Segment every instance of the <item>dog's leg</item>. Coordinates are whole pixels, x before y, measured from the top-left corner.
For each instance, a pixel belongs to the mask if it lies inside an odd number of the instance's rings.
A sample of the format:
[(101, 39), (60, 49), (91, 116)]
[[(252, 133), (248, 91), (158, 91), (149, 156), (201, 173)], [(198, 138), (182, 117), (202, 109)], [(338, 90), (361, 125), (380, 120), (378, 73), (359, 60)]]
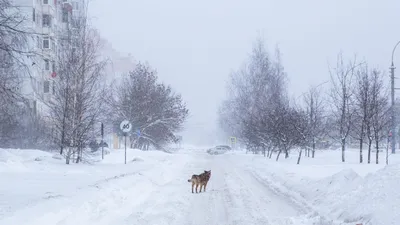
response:
[(206, 192), (206, 187), (208, 182), (207, 181), (204, 185), (204, 192)]
[(198, 193), (198, 188), (199, 184), (197, 182), (196, 184), (196, 193)]
[(193, 181), (192, 183), (192, 193), (194, 193), (194, 187), (195, 183)]

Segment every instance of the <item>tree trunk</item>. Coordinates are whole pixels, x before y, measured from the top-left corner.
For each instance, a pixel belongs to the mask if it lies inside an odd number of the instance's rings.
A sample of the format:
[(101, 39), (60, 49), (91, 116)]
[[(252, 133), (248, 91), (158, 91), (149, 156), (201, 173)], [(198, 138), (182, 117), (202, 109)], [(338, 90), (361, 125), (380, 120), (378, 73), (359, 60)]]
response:
[(288, 158), (289, 158), (289, 152), (286, 148), (285, 150), (285, 159)]
[(342, 138), (341, 149), (342, 147), (342, 162), (345, 162), (345, 140), (346, 139)]
[(376, 141), (376, 164), (380, 163), (379, 162), (379, 140), (378, 139), (374, 140)]
[[(62, 127), (61, 134), (61, 144), (60, 155), (64, 154), (63, 153), (64, 144), (65, 140), (65, 134), (66, 120), (66, 116), (68, 104), (68, 100), (65, 100), (65, 103), (63, 111)], [(66, 96), (70, 95), (69, 94), (69, 85), (66, 90)]]
[(276, 160), (277, 162), (279, 159), (279, 157), (282, 151), (283, 150), (279, 150), (277, 155)]
[(312, 158), (316, 157), (315, 156), (315, 140), (313, 140), (312, 147)]
[(363, 163), (363, 157), (362, 152), (363, 144), (363, 140), (364, 139), (360, 138), (360, 163)]
[(388, 157), (389, 143), (389, 136), (387, 140), (386, 154), (386, 165), (388, 165)]
[(263, 156), (266, 157), (266, 151), (264, 146), (263, 149)]
[(369, 142), (368, 146), (369, 144), (368, 149), (368, 159), (367, 157), (368, 164), (370, 164), (371, 152), (372, 140), (373, 139), (369, 138)]
[(71, 152), (71, 148), (69, 147), (67, 152), (66, 159), (66, 164), (70, 164)]
[(297, 164), (299, 164), (301, 159), (302, 151), (304, 149), (300, 149), (299, 156), (298, 157)]

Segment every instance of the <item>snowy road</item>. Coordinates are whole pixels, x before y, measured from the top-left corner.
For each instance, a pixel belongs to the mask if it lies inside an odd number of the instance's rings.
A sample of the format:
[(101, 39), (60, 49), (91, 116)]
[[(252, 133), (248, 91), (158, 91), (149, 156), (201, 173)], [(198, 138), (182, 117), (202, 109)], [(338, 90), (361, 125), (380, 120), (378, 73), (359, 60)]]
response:
[[(249, 173), (229, 156), (206, 156), (195, 165), (200, 172), (202, 168), (208, 169), (212, 169), (212, 181), (210, 181), (209, 189), (206, 193), (190, 196), (190, 204), (189, 208), (185, 213), (185, 221), (179, 221), (175, 224), (194, 224), (192, 225), (208, 224), (291, 224), (292, 218), (300, 214), (299, 209), (273, 193), (269, 188), (259, 182)], [(201, 158), (202, 154), (197, 157)]]
[[(123, 175), (116, 175), (107, 179), (100, 180), (85, 187), (68, 192), (64, 191), (61, 195), (53, 194), (58, 197), (44, 200), (40, 203), (16, 210), (0, 220), (0, 225), (19, 224), (41, 225), (46, 224), (58, 225), (81, 224), (111, 225), (162, 224), (212, 225), (231, 224), (286, 224), (314, 224), (306, 218), (304, 210), (300, 206), (293, 204), (290, 200), (275, 193), (267, 185), (256, 178), (241, 161), (240, 155), (222, 155), (212, 156), (202, 152), (182, 152), (170, 156), (153, 166), (146, 166), (141, 170)], [(198, 174), (204, 170), (212, 170), (212, 175), (206, 193), (191, 194), (191, 184), (187, 182), (193, 173)]]
[[(169, 183), (159, 188), (155, 189), (151, 196), (142, 204), (132, 208), (133, 213), (120, 221), (116, 221), (116, 224), (184, 224), (190, 225), (221, 224), (293, 224), (293, 218), (299, 214), (299, 210), (288, 202), (276, 195), (246, 172), (241, 167), (233, 169), (235, 165), (225, 157), (221, 156), (217, 157), (204, 154), (197, 154), (194, 161), (188, 164), (178, 173), (176, 178)], [(212, 169), (212, 177), (205, 193), (191, 194), (191, 186), (187, 181), (193, 171), (200, 172), (206, 169)]]

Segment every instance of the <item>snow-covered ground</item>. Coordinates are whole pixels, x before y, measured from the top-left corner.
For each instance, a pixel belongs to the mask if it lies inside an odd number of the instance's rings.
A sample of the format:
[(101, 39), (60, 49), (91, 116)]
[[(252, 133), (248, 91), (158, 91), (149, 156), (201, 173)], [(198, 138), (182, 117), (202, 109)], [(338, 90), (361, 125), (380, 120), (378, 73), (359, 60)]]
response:
[[(2, 179), (0, 187), (0, 225), (41, 225), (94, 224), (98, 225), (151, 224), (286, 224), (312, 225), (347, 224), (354, 225), (358, 223), (380, 225), (398, 224), (400, 216), (397, 212), (400, 206), (400, 192), (395, 188), (400, 187), (400, 165), (397, 156), (390, 156), (391, 165), (358, 164), (358, 152), (347, 152), (347, 163), (340, 163), (340, 151), (317, 152), (315, 159), (303, 157), (301, 164), (296, 166), (296, 154), (287, 159), (282, 158), (279, 162), (259, 155), (247, 154), (243, 152), (229, 152), (219, 155), (208, 155), (205, 149), (192, 148), (169, 153), (128, 149), (127, 165), (124, 164), (124, 150), (112, 150), (103, 161), (91, 164), (76, 164), (66, 165), (56, 154), (33, 150), (8, 150), (0, 149), (0, 175)], [(200, 173), (204, 170), (213, 170), (206, 193), (191, 194), (191, 184), (187, 182), (191, 175)], [(380, 160), (384, 163), (384, 153)]]

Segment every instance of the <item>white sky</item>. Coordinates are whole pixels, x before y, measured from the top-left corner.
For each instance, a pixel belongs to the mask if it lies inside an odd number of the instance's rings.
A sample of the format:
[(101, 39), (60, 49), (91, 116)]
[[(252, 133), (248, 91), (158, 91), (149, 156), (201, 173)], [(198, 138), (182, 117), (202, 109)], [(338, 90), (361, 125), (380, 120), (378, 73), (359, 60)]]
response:
[[(136, 60), (147, 61), (158, 70), (160, 79), (182, 94), (191, 113), (183, 140), (195, 144), (213, 144), (213, 138), (217, 133), (216, 129), (217, 109), (225, 94), (225, 85), (230, 71), (238, 69), (249, 54), (253, 43), (260, 33), (265, 39), (267, 46), (272, 54), (277, 44), (281, 50), (283, 63), (290, 80), (290, 93), (294, 96), (298, 96), (310, 86), (319, 84), (329, 79), (328, 68), (328, 60), (333, 65), (338, 52), (342, 50), (346, 56), (351, 57), (355, 54), (368, 60), (370, 66), (377, 66), (387, 72), (390, 65), (391, 52), (396, 42), (400, 40), (400, 0), (394, 0), (291, 0), (205, 0), (199, 1), (177, 0), (91, 0), (91, 14), (94, 24), (100, 31), (102, 36), (112, 43), (114, 48), (123, 53), (131, 53)], [(400, 48), (395, 56), (395, 62), (400, 69)]]

